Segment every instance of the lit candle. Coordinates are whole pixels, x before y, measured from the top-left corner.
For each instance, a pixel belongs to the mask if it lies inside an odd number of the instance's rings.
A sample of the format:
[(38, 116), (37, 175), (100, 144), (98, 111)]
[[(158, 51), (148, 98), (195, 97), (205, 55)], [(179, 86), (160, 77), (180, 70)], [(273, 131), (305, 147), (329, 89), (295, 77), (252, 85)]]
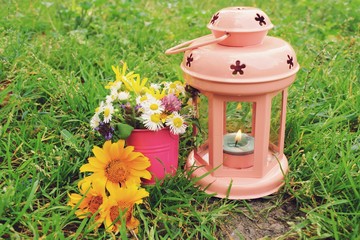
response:
[(253, 137), (241, 132), (241, 130), (240, 130), (236, 133), (229, 133), (224, 135), (223, 142), (223, 152), (228, 154), (235, 155), (245, 155), (252, 154), (254, 151), (254, 139)]

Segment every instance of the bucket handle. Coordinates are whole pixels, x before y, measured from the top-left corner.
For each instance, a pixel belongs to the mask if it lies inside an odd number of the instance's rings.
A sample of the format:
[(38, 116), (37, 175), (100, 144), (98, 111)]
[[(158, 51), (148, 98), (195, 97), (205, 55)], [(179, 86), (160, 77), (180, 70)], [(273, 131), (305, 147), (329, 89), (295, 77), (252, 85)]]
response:
[(169, 49), (165, 51), (165, 54), (175, 54), (180, 52), (184, 52), (188, 50), (197, 48), (202, 46), (220, 42), (224, 40), (230, 36), (230, 34), (229, 33), (225, 33), (224, 35), (218, 38), (216, 38), (203, 42), (189, 46), (186, 45), (189, 45), (195, 41), (210, 36), (208, 35), (191, 40), (180, 44)]

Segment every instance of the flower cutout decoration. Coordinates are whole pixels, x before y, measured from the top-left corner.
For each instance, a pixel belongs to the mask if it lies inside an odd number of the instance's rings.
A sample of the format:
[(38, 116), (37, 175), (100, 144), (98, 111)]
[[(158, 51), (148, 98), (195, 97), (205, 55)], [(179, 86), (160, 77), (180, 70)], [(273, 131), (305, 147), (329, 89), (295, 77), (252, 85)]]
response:
[(216, 13), (215, 16), (214, 14), (210, 23), (212, 24), (216, 24), (215, 23), (218, 19), (219, 17), (219, 13)]
[(289, 55), (287, 55), (288, 59), (287, 60), (287, 64), (289, 64), (289, 68), (290, 70), (293, 66), (294, 68), (293, 57)]
[(194, 60), (192, 56), (193, 55), (192, 52), (189, 56), (188, 58), (187, 56), (187, 59), (186, 66), (191, 67), (191, 62)]
[(264, 16), (259, 15), (261, 14), (255, 14), (258, 16), (254, 18), (256, 19), (254, 20), (258, 21), (260, 26), (266, 25), (265, 19)]
[(234, 66), (234, 64), (230, 66), (230, 70), (231, 69), (235, 70), (231, 73), (234, 75), (236, 75), (238, 73), (241, 75), (245, 74), (244, 73), (243, 69), (247, 67), (246, 66), (245, 64), (241, 64), (240, 60), (237, 60), (235, 64)]

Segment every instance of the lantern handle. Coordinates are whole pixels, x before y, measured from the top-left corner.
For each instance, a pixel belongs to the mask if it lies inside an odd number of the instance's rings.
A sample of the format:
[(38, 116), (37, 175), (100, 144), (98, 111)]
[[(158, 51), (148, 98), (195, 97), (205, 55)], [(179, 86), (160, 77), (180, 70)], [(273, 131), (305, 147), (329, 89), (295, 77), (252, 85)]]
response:
[(225, 33), (224, 35), (218, 38), (216, 38), (203, 42), (198, 43), (190, 46), (186, 46), (189, 45), (195, 41), (204, 38), (208, 37), (210, 35), (208, 35), (191, 40), (180, 44), (169, 49), (165, 51), (165, 54), (175, 54), (180, 52), (184, 52), (188, 50), (197, 48), (203, 46), (215, 43), (218, 43), (224, 40), (230, 36), (230, 34), (229, 33)]

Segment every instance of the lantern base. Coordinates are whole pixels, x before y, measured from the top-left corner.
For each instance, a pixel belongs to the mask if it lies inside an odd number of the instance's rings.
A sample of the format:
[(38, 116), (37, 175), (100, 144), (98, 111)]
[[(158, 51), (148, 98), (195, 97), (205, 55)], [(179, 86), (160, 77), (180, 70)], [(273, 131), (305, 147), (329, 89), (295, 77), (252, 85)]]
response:
[[(207, 193), (212, 194), (216, 194), (215, 196), (220, 198), (239, 199), (254, 199), (263, 197), (271, 194), (277, 192), (280, 187), (284, 184), (284, 176), (288, 171), (288, 163), (287, 158), (283, 155), (278, 157), (279, 164), (274, 165), (274, 167), (269, 170), (267, 174), (260, 178), (244, 177), (216, 177), (209, 173), (205, 166), (195, 158), (193, 150), (188, 157), (186, 164), (186, 169), (192, 171), (191, 177), (200, 179), (195, 183)], [(208, 159), (204, 158), (203, 161), (208, 162)]]

